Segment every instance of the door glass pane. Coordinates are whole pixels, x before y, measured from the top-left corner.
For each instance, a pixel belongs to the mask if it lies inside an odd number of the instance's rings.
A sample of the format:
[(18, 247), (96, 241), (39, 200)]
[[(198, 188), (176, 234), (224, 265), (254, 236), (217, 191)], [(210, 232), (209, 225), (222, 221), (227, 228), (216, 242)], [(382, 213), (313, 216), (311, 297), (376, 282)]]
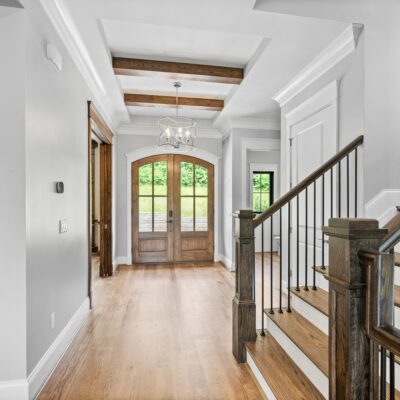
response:
[(197, 197), (195, 200), (195, 230), (198, 231), (207, 231), (208, 229), (208, 197)]
[(139, 232), (151, 232), (152, 230), (152, 198), (150, 197), (139, 197)]
[(195, 195), (198, 196), (207, 196), (208, 194), (208, 169), (201, 166), (197, 165), (195, 167)]
[(154, 232), (166, 232), (167, 230), (167, 197), (155, 197), (154, 200)]
[(194, 215), (193, 204), (193, 197), (182, 197), (181, 200), (181, 231), (193, 231), (193, 219)]
[(152, 163), (139, 167), (139, 195), (152, 195)]
[(260, 186), (261, 192), (269, 192), (270, 188), (269, 189), (270, 183), (270, 175), (268, 174), (261, 174), (260, 179)]
[(181, 162), (181, 194), (182, 196), (186, 195), (193, 196), (193, 163)]
[(158, 162), (154, 162), (154, 195), (161, 195), (166, 196), (167, 194), (167, 161), (162, 161)]

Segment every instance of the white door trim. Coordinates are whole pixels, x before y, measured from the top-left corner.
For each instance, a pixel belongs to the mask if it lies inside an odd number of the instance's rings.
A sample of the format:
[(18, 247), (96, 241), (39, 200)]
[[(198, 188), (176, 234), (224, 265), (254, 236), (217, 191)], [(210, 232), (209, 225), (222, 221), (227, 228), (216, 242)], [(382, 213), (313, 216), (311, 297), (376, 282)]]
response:
[(246, 180), (248, 172), (247, 163), (247, 151), (279, 151), (280, 149), (281, 139), (261, 138), (241, 138), (241, 162), (242, 198), (242, 208), (248, 208), (247, 199), (247, 191), (248, 185), (246, 184)]
[(186, 155), (198, 158), (213, 164), (214, 168), (214, 262), (219, 261), (219, 238), (220, 234), (219, 213), (219, 157), (205, 150), (196, 148), (190, 151), (174, 150), (165, 151), (154, 146), (147, 146), (126, 154), (125, 155), (127, 161), (126, 164), (127, 190), (127, 254), (126, 259), (128, 264), (132, 264), (132, 253), (131, 249), (132, 243), (131, 199), (131, 164), (136, 161), (143, 158), (155, 155), (172, 154)]

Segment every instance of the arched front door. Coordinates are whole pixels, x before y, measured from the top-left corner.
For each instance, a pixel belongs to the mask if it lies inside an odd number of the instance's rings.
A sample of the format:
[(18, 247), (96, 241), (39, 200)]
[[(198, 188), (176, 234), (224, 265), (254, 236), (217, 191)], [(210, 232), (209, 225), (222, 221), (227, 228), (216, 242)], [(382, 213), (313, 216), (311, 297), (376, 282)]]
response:
[(132, 258), (134, 263), (147, 263), (190, 261), (212, 261), (214, 252), (214, 168), (212, 164), (197, 158), (181, 155), (166, 154), (148, 157), (132, 163)]

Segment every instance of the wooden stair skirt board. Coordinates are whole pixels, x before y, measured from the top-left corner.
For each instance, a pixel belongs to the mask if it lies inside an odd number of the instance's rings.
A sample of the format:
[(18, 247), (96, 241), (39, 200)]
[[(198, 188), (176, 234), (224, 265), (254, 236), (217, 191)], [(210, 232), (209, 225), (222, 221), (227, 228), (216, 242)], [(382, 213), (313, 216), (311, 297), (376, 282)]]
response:
[(247, 357), (247, 361), (251, 369), (257, 380), (266, 394), (269, 400), (275, 399), (282, 400), (294, 399), (299, 400), (317, 400), (325, 398), (321, 394), (288, 355), (285, 351), (271, 335), (267, 334), (266, 336), (258, 336), (256, 342), (246, 343)]
[(328, 336), (296, 311), (294, 310), (290, 313), (286, 312), (280, 313), (276, 309), (272, 315), (267, 309), (265, 313), (267, 317), (267, 330), (303, 372), (323, 396), (328, 399), (329, 391), (329, 386), (328, 375), (329, 371), (328, 354)]

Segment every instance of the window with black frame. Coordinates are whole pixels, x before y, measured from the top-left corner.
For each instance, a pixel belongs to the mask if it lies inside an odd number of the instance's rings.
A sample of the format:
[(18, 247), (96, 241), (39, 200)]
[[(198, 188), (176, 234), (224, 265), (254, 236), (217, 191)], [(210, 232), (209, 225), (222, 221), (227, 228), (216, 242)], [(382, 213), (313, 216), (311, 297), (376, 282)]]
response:
[(273, 191), (274, 183), (274, 173), (269, 171), (253, 171), (252, 176), (252, 205), (254, 213), (260, 213), (264, 211), (270, 207), (274, 200), (274, 195)]

